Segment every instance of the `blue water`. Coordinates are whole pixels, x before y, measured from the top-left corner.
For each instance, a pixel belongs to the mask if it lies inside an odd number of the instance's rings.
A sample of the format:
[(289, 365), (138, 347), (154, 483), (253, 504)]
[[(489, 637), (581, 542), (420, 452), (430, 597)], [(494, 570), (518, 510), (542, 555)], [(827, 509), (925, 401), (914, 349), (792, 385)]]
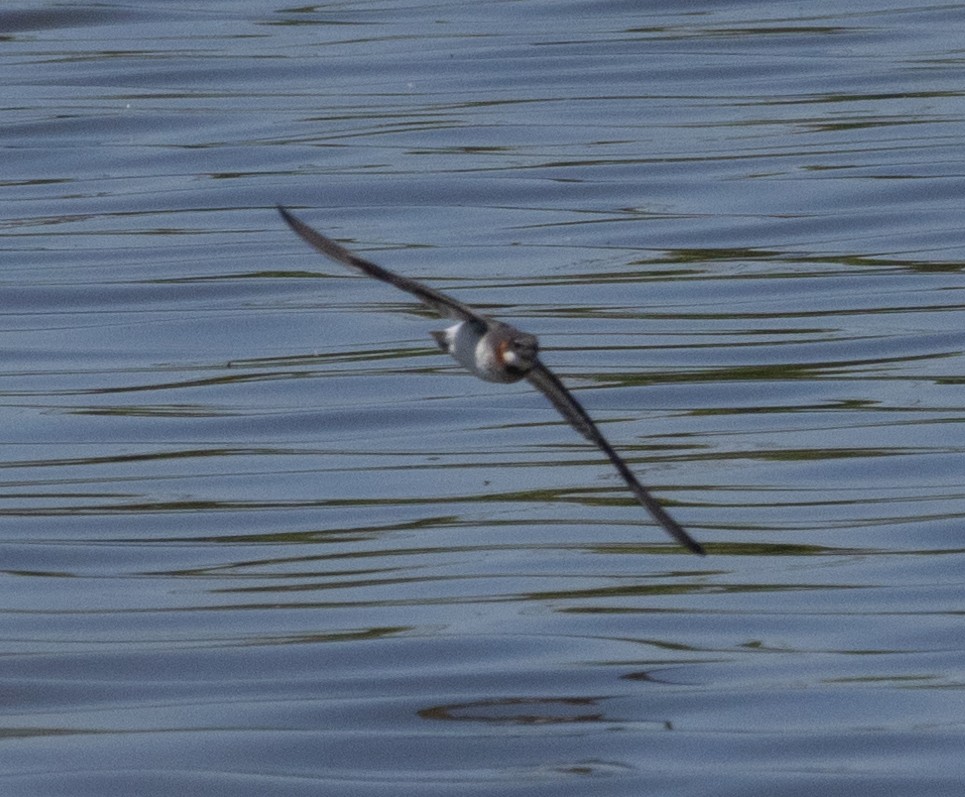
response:
[[(308, 6), (239, 2), (25, 3), (1, 9), (0, 436), (0, 790), (6, 795), (453, 795), (959, 795), (965, 774), (963, 463), (965, 107), (964, 4), (838, 3), (351, 3)], [(703, 559), (676, 548), (627, 493), (618, 476), (529, 386), (480, 383), (438, 352), (427, 333), (444, 325), (408, 296), (321, 259), (289, 232), (273, 208), (280, 202), (353, 249), (541, 336), (545, 362), (565, 380), (644, 481), (710, 553)]]

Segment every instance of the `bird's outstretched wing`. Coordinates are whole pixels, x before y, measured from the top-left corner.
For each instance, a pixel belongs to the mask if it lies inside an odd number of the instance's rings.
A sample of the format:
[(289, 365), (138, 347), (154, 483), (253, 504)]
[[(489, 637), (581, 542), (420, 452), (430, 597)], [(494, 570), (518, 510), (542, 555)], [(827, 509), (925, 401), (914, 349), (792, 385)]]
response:
[(420, 283), (387, 270), (378, 265), (359, 257), (298, 219), (283, 207), (279, 206), (278, 210), (285, 221), (299, 236), (315, 249), (331, 259), (396, 287), (411, 294), (443, 316), (464, 321), (477, 321), (485, 323), (487, 319), (470, 307), (449, 296), (434, 290)]
[(702, 555), (706, 553), (703, 547), (684, 530), (638, 480), (624, 460), (618, 455), (582, 406), (570, 393), (555, 374), (540, 362), (535, 365), (526, 375), (526, 379), (545, 395), (566, 420), (585, 437), (596, 445), (606, 454), (638, 501), (669, 534), (680, 544), (695, 553)]
[[(580, 404), (569, 392), (558, 378), (537, 359), (534, 366), (524, 377), (545, 395), (572, 426), (606, 454), (637, 499), (676, 541), (691, 551), (703, 555), (705, 551), (664, 509), (638, 480), (623, 459), (618, 455)], [(478, 323), (488, 328), (495, 322), (455, 299), (415, 281), (389, 271), (354, 254), (301, 221), (280, 205), (278, 210), (288, 225), (313, 248), (335, 261), (408, 292), (443, 316)]]

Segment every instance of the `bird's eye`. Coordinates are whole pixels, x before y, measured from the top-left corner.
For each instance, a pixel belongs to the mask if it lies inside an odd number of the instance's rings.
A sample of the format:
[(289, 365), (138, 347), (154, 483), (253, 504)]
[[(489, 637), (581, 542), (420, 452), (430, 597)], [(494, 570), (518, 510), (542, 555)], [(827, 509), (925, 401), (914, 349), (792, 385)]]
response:
[(535, 340), (528, 338), (518, 338), (513, 340), (513, 347), (515, 351), (522, 353), (533, 352), (536, 348)]

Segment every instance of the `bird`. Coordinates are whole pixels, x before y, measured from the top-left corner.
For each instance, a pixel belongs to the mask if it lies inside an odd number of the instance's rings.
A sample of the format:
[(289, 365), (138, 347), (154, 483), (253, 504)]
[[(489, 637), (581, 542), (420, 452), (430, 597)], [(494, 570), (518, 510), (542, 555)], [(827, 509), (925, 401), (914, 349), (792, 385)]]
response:
[(540, 359), (537, 337), (506, 323), (483, 314), (454, 298), (412, 279), (392, 272), (355, 254), (310, 226), (279, 205), (277, 209), (288, 226), (309, 245), (329, 259), (409, 293), (441, 316), (458, 322), (444, 330), (430, 333), (442, 351), (450, 355), (470, 372), (488, 382), (513, 383), (524, 379), (542, 393), (570, 425), (605, 454), (636, 499), (675, 541), (695, 554), (705, 555), (707, 551), (663, 507), (639, 481), (624, 459), (619, 455), (584, 408), (559, 379)]

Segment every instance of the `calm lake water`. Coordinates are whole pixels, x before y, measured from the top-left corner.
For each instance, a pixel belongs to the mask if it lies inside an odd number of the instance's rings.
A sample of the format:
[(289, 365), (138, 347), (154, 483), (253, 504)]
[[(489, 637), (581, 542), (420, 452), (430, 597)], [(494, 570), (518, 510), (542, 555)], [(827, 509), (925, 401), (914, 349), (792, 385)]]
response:
[[(0, 234), (0, 695), (0, 791), (5, 795), (849, 795), (959, 795), (965, 776), (965, 397), (965, 49), (965, 4), (742, 2), (332, 2), (107, 2), (5, 4), (0, 13), (2, 188)], [(564, 378), (636, 471), (710, 553), (702, 559), (677, 548), (630, 497), (617, 475), (529, 386), (480, 383), (438, 352), (427, 333), (441, 324), (408, 296), (319, 258), (286, 228), (273, 207), (280, 203), (379, 263), (427, 282), (541, 336), (546, 362)]]

